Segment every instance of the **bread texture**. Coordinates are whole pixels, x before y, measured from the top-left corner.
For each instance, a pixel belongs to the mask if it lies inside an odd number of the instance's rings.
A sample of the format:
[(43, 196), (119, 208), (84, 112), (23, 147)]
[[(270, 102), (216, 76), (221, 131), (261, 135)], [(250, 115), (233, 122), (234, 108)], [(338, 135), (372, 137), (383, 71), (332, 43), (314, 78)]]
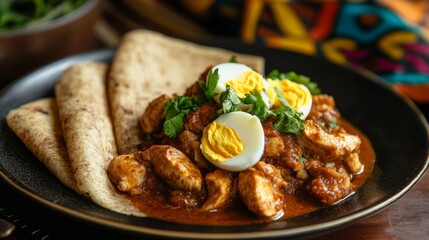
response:
[(112, 113), (114, 129), (119, 153), (126, 154), (138, 150), (141, 142), (142, 133), (138, 121), (150, 101), (162, 94), (170, 95), (175, 94), (182, 95), (189, 86), (199, 79), (200, 74), (207, 68), (230, 60), (235, 55), (239, 62), (247, 65), (262, 73), (264, 69), (264, 58), (257, 56), (241, 54), (223, 49), (199, 45), (146, 30), (136, 30), (126, 34), (122, 39), (111, 65), (111, 70), (108, 75), (108, 92)]
[(67, 150), (65, 144), (60, 119), (59, 119), (57, 106), (54, 98), (43, 98), (26, 104), (10, 111), (6, 118), (7, 123), (9, 127), (20, 139), (33, 154), (47, 167), (49, 171), (59, 179), (63, 184), (77, 192), (79, 192), (73, 175)]
[(110, 115), (106, 91), (105, 77), (108, 65), (100, 63), (81, 63), (69, 67), (63, 74), (61, 78), (56, 84), (55, 91), (64, 137), (69, 155), (71, 165), (78, 188), (81, 193), (91, 199), (96, 203), (108, 209), (125, 214), (142, 215), (125, 196), (119, 193), (110, 182), (106, 171), (110, 162), (117, 154), (117, 152)]
[(264, 61), (263, 57), (242, 54), (217, 48), (199, 45), (145, 30), (136, 30), (125, 34), (110, 64), (97, 62), (84, 62), (71, 65), (64, 71), (55, 86), (55, 97), (44, 98), (28, 103), (10, 111), (7, 117), (8, 125), (36, 157), (65, 185), (104, 208), (127, 215), (146, 216), (131, 203), (128, 197), (116, 189), (109, 180), (107, 169), (112, 159), (121, 154), (128, 154), (138, 151), (142, 142), (142, 132), (139, 120), (149, 103), (161, 94), (172, 95), (182, 95), (188, 87), (195, 83), (207, 68), (230, 60), (233, 55), (241, 62), (262, 73), (264, 69)]

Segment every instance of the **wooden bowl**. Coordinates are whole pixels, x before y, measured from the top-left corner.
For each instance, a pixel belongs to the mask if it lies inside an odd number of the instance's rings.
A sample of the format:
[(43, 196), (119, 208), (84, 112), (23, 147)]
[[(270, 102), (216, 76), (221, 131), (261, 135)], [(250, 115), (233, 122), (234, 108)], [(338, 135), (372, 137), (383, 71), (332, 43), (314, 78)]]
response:
[(37, 67), (60, 58), (88, 49), (93, 43), (94, 26), (100, 14), (100, 0), (89, 0), (74, 11), (64, 16), (44, 24), (29, 28), (13, 30), (0, 34), (0, 86), (4, 86), (10, 81), (19, 76)]

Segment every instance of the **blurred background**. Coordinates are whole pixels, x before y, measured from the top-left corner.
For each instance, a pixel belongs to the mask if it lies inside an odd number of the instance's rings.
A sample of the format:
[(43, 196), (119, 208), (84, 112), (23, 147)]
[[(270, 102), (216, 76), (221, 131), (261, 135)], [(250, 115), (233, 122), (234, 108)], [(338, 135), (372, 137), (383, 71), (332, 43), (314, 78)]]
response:
[(410, 98), (427, 113), (429, 102), (429, 0), (351, 0), (347, 1), (325, 0), (300, 1), (264, 0), (136, 0), (0, 0), (0, 88), (23, 75), (49, 62), (84, 51), (116, 47), (124, 33), (134, 29), (150, 29), (176, 37), (192, 40), (199, 40), (219, 38), (229, 38), (248, 43), (252, 43), (282, 50), (292, 51), (325, 59), (339, 64), (354, 66), (377, 74), (401, 93)]
[[(414, 101), (429, 120), (429, 0), (423, 0), (234, 0), (0, 0), (0, 92), (12, 82), (38, 68), (56, 60), (82, 52), (117, 47), (122, 36), (129, 31), (136, 29), (148, 29), (161, 32), (177, 38), (202, 41), (223, 38), (232, 39), (239, 42), (261, 45), (281, 50), (296, 52), (324, 59), (342, 65), (351, 66), (377, 74), (400, 93)], [(411, 228), (407, 225), (398, 226), (391, 223), (388, 213), (384, 212), (382, 224), (375, 218), (344, 231), (343, 235), (352, 233), (361, 236), (362, 226), (375, 231), (378, 236), (383, 236), (385, 224), (406, 236)], [(416, 206), (412, 208), (403, 201), (399, 208), (402, 212), (392, 217), (399, 219), (411, 212), (423, 211)], [(415, 190), (412, 196), (425, 200), (423, 189), (427, 189), (426, 184)], [(20, 206), (25, 206), (26, 202), (18, 197), (10, 201)], [(34, 209), (33, 216), (45, 215), (44, 209)], [(9, 239), (29, 239), (17, 232), (17, 237)], [(82, 232), (90, 232), (94, 230), (90, 225)], [(418, 219), (414, 222), (424, 222), (428, 219)], [(416, 226), (427, 230), (426, 225)], [(51, 218), (49, 222), (59, 221)], [(423, 216), (416, 214), (416, 218)]]

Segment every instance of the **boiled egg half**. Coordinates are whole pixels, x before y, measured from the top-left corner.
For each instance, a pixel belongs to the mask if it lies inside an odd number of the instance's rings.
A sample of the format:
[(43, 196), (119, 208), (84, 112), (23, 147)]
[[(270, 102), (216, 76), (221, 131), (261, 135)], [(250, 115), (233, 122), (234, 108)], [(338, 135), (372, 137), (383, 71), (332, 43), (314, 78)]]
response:
[[(219, 97), (221, 93), (226, 91), (226, 85), (229, 85), (236, 93), (240, 98), (244, 98), (246, 94), (251, 93), (254, 89), (258, 91), (261, 95), (267, 107), (271, 107), (271, 105), (266, 92), (268, 88), (268, 84), (266, 80), (263, 76), (252, 69), (246, 65), (238, 63), (224, 63), (214, 66), (211, 71), (213, 72), (217, 69), (219, 76), (219, 80), (214, 92), (219, 94), (214, 98), (217, 103), (221, 103)], [(240, 106), (245, 109), (246, 105)]]
[(223, 114), (204, 128), (200, 146), (203, 154), (211, 163), (219, 168), (230, 171), (242, 171), (251, 167), (259, 161), (264, 151), (264, 133), (261, 122), (257, 117), (245, 112), (237, 111)]
[(287, 79), (279, 80), (274, 80), (268, 79), (269, 86), (268, 91), (268, 97), (273, 104), (272, 109), (278, 108), (281, 106), (281, 102), (275, 90), (277, 88), (283, 96), (288, 103), (290, 107), (302, 113), (301, 119), (305, 120), (311, 110), (312, 104), (312, 97), (311, 93), (307, 87), (301, 84), (291, 81)]

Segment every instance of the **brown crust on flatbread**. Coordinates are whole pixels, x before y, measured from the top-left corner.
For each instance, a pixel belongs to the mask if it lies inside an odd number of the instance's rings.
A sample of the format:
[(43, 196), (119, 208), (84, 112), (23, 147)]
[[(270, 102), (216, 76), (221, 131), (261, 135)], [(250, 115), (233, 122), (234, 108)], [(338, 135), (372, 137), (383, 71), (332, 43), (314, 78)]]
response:
[(70, 163), (62, 132), (61, 124), (59, 119), (57, 106), (54, 98), (45, 98), (28, 103), (10, 111), (7, 116), (6, 119), (8, 125), (28, 148), (49, 170), (53, 174), (65, 185), (77, 192), (79, 192), (76, 185)]
[(56, 97), (65, 140), (75, 178), (80, 192), (92, 199), (94, 202), (108, 209), (125, 214), (142, 215), (125, 196), (117, 192), (113, 185), (109, 181), (106, 170), (110, 161), (117, 155), (116, 146), (109, 111), (106, 93), (105, 76), (107, 65), (100, 63), (82, 63), (71, 66), (65, 71), (55, 87)]
[(141, 131), (138, 121), (150, 101), (161, 94), (183, 94), (186, 88), (196, 81), (201, 73), (209, 66), (229, 61), (234, 54), (240, 62), (246, 64), (262, 73), (264, 69), (264, 59), (258, 56), (244, 55), (221, 49), (203, 46), (168, 37), (161, 34), (143, 30), (136, 30), (126, 34), (123, 38), (117, 51), (111, 66), (111, 70), (108, 76), (108, 93), (113, 116), (114, 129), (119, 153), (126, 154), (138, 150), (141, 142)]

